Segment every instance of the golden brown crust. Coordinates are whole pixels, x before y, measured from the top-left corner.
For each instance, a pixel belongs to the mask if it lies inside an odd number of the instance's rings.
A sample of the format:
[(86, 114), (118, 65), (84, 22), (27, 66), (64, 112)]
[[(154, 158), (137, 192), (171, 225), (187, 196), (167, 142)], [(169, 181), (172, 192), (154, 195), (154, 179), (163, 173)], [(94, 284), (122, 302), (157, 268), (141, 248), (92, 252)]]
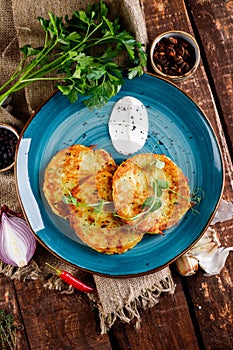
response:
[(66, 149), (66, 153), (62, 167), (62, 177), (63, 191), (66, 193), (76, 186), (81, 179), (84, 179), (90, 175), (90, 171), (85, 171), (82, 169), (80, 169), (80, 165), (82, 161), (82, 160), (85, 156), (85, 154), (89, 154), (93, 152), (92, 148), (87, 147), (79, 144), (76, 144), (71, 146)]
[(80, 239), (89, 246), (93, 249), (101, 253), (110, 254), (121, 254), (134, 247), (143, 237), (143, 233), (134, 232), (134, 230), (124, 229), (124, 226), (117, 226), (117, 220), (113, 220), (112, 215), (107, 216), (100, 219), (102, 220), (96, 220), (96, 215), (92, 209), (88, 215), (84, 215), (88, 213), (84, 213), (78, 208), (74, 208), (76, 209), (70, 211), (70, 217), (69, 215), (70, 224)]
[[(71, 226), (82, 241), (98, 252), (109, 254), (121, 254), (135, 246), (143, 237), (144, 233), (161, 233), (166, 229), (176, 225), (190, 207), (190, 192), (187, 179), (180, 168), (170, 159), (164, 155), (152, 154), (139, 154), (130, 158), (117, 167), (114, 161), (106, 151), (101, 149), (93, 150), (93, 147), (88, 147), (81, 145), (74, 145), (57, 153), (52, 159), (46, 168), (43, 189), (46, 198), (53, 211), (58, 215), (68, 219)], [(150, 198), (154, 199), (157, 195), (161, 201), (162, 205), (154, 211), (145, 206), (145, 202)], [(164, 181), (168, 184), (159, 194), (155, 194), (155, 184), (158, 179)], [(63, 195), (70, 196), (77, 204), (64, 204)]]
[[(112, 181), (113, 175), (117, 167), (114, 161), (106, 151), (101, 149), (93, 150), (92, 147), (86, 147), (82, 145), (74, 145), (56, 154), (46, 169), (45, 174), (46, 174), (43, 188), (48, 202), (55, 213), (69, 219), (71, 226), (81, 240), (96, 251), (108, 254), (121, 253), (125, 252), (137, 244), (143, 237), (143, 233), (136, 233), (131, 229), (129, 230), (123, 222), (117, 217), (113, 215), (114, 210), (112, 199)], [(64, 195), (71, 196), (77, 200), (78, 206), (70, 204), (65, 204), (62, 200)], [(103, 204), (103, 202), (110, 202)]]
[(63, 149), (56, 154), (52, 159), (46, 168), (44, 177), (43, 190), (45, 196), (53, 212), (58, 215), (65, 218), (69, 214), (69, 209), (62, 199), (63, 197), (62, 175), (62, 171), (63, 163), (66, 155), (66, 151), (67, 150)]
[(72, 196), (75, 197), (79, 204), (78, 206), (70, 205), (69, 221), (71, 226), (81, 240), (94, 249), (99, 252), (109, 254), (120, 254), (125, 252), (137, 244), (142, 238), (144, 234), (135, 232), (130, 227), (130, 229), (117, 217), (113, 215), (114, 208), (112, 202), (101, 205), (101, 197), (96, 189), (96, 178), (93, 176), (72, 190)]
[[(133, 168), (135, 165), (139, 167), (141, 172), (145, 174), (148, 186), (148, 193), (147, 197), (156, 197), (154, 187), (155, 180), (165, 180), (168, 184), (168, 188), (162, 190), (162, 193), (159, 197), (162, 203), (161, 207), (156, 210), (147, 212), (146, 209), (142, 209), (143, 200), (143, 196), (134, 190), (134, 186), (136, 182), (135, 177), (128, 178), (128, 184), (126, 190), (120, 185), (125, 176), (125, 170), (119, 167), (114, 176), (113, 187), (113, 198), (115, 207), (120, 216), (123, 217), (125, 222), (129, 225), (136, 226), (138, 231), (152, 233), (162, 233), (162, 231), (171, 227), (177, 223), (180, 220), (190, 207), (190, 193), (187, 179), (177, 165), (164, 155), (150, 154), (140, 154), (126, 160), (125, 168)], [(157, 161), (164, 163), (164, 167), (160, 169), (155, 166)], [(138, 201), (141, 206), (140, 213), (146, 212), (138, 218), (139, 210)], [(134, 199), (132, 202), (132, 197), (129, 193), (131, 186)], [(121, 188), (121, 192), (115, 189)], [(144, 185), (142, 180), (141, 186), (146, 186)]]
[(119, 216), (126, 218), (131, 218), (136, 215), (142, 211), (142, 205), (145, 201), (149, 194), (149, 188), (147, 178), (145, 173), (137, 164), (133, 162), (129, 159), (122, 163), (117, 169), (113, 177), (113, 196), (115, 209)]
[(100, 197), (101, 198), (106, 201), (111, 201), (113, 200), (112, 195), (112, 188), (113, 176), (117, 168), (116, 164), (114, 162), (114, 164), (110, 162), (109, 163), (105, 165), (102, 169), (98, 171), (95, 178), (96, 180), (96, 188)]

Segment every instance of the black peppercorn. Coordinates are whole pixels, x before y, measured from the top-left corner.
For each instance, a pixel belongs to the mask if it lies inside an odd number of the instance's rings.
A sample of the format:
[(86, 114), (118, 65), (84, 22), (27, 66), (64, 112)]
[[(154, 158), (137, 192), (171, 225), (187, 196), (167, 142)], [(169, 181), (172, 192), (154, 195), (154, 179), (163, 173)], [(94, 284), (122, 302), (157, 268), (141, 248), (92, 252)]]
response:
[(10, 166), (14, 161), (14, 159), (15, 151), (18, 139), (14, 132), (6, 128), (0, 128), (0, 170), (4, 169)]

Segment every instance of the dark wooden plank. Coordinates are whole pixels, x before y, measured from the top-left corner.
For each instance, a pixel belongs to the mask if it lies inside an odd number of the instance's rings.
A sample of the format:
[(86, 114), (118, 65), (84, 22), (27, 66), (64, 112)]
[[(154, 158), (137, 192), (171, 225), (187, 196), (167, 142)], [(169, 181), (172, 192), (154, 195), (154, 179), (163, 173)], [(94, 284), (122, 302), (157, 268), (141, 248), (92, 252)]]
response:
[[(142, 311), (142, 320), (141, 329), (137, 333), (132, 326), (117, 322), (110, 334), (112, 347), (107, 336), (99, 336), (98, 320), (92, 312), (88, 299), (77, 291), (72, 295), (63, 295), (55, 291), (45, 291), (41, 282), (23, 282), (15, 281), (16, 290), (31, 349), (56, 349), (60, 350), (77, 349), (148, 349), (198, 349), (202, 344), (202, 340), (197, 345), (197, 336), (202, 337), (206, 349), (229, 349), (232, 344), (232, 263), (229, 259), (225, 268), (219, 276), (210, 278), (204, 277), (201, 272), (195, 276), (182, 280), (185, 287), (183, 291), (179, 276), (174, 275), (177, 286), (175, 296), (166, 295), (162, 296), (159, 304), (150, 310)], [(176, 0), (171, 2), (143, 0), (148, 27), (148, 31), (150, 39), (162, 31), (174, 28), (192, 31), (190, 22), (187, 17), (183, 1)], [(224, 148), (224, 139), (221, 134), (221, 126), (220, 121), (217, 117), (209, 87), (205, 69), (202, 62), (193, 78), (180, 85), (204, 110), (211, 122), (218, 136), (222, 148)], [(222, 233), (221, 240), (223, 244), (228, 245), (232, 244), (232, 221), (222, 225), (217, 225), (218, 231)], [(226, 188), (224, 194), (225, 198), (232, 200), (232, 189), (230, 183), (230, 174), (227, 172)], [(1, 287), (1, 301), (5, 293), (5, 289)], [(19, 350), (29, 348), (23, 342)], [(227, 154), (227, 150), (223, 150), (225, 159), (229, 159)], [(195, 336), (193, 322), (198, 331)], [(191, 311), (186, 299), (187, 295), (191, 307)], [(16, 300), (10, 280), (12, 294)], [(9, 279), (3, 279), (8, 283)]]
[(107, 335), (100, 335), (100, 332), (94, 311), (90, 306), (88, 297), (83, 293), (76, 291), (72, 294), (62, 294), (57, 291), (47, 290), (43, 287), (43, 283), (39, 281), (31, 281), (27, 282), (15, 281), (15, 285), (23, 319), (27, 332), (28, 339), (32, 350), (55, 350), (73, 350), (77, 349), (82, 350), (90, 350), (94, 349), (103, 350), (110, 350), (111, 346)]
[(111, 339), (114, 338), (115, 349), (128, 350), (126, 349), (137, 350), (161, 350), (182, 349), (197, 350), (199, 347), (191, 317), (190, 317), (188, 305), (178, 276), (174, 276), (174, 280), (176, 284), (176, 290), (173, 295), (165, 294), (161, 295), (160, 302), (152, 308), (148, 310), (141, 310), (140, 314), (142, 314), (141, 327), (138, 331), (130, 324), (124, 324), (117, 321), (110, 334)]
[[(233, 86), (232, 82), (233, 66), (233, 47), (232, 43), (233, 23), (232, 19), (233, 9), (230, 5), (230, 1), (223, 2), (218, 0), (210, 1), (200, 1), (198, 2), (190, 0), (188, 9), (191, 13), (194, 24), (199, 37), (203, 58), (215, 99), (219, 114), (222, 119), (222, 124), (231, 155), (233, 147), (233, 125), (232, 121), (233, 111)], [(233, 348), (233, 321), (232, 317), (233, 313), (233, 293), (232, 282), (233, 268), (232, 259), (228, 258), (226, 265), (220, 275), (211, 278), (205, 277), (200, 273), (195, 278), (195, 284), (192, 278), (186, 281), (193, 302), (193, 306), (200, 323), (204, 325), (208, 324), (208, 327), (201, 327), (202, 338), (203, 336), (207, 349), (229, 349)], [(222, 137), (222, 147), (226, 170), (226, 184), (224, 193), (224, 197), (231, 202), (233, 201), (232, 180), (232, 163)], [(232, 226), (233, 220), (215, 225), (220, 239), (223, 246), (233, 246), (233, 241)], [(199, 308), (194, 306), (199, 304)]]
[(228, 259), (226, 266), (219, 275), (211, 277), (205, 277), (201, 271), (196, 275), (185, 279), (184, 283), (186, 283), (188, 288), (189, 294), (191, 298), (192, 307), (199, 324), (201, 336), (204, 342), (206, 349), (210, 349), (219, 350), (223, 349), (227, 350), (233, 349), (233, 302), (232, 274), (230, 275), (233, 266), (232, 259)]
[[(208, 349), (215, 349), (232, 348), (232, 283), (231, 279), (232, 273), (232, 265), (229, 258), (225, 267), (220, 275), (212, 277), (205, 277), (202, 271), (190, 278), (184, 278), (185, 293), (188, 297), (190, 308), (190, 312), (193, 317), (197, 334), (200, 340), (200, 345)], [(225, 139), (222, 129), (221, 122), (216, 109), (215, 104), (204, 64), (201, 62), (200, 66), (194, 76), (190, 79), (183, 83), (178, 85), (184, 91), (189, 94), (202, 109), (210, 121), (216, 133), (218, 139), (220, 143), (226, 165), (226, 181), (224, 193), (224, 198), (232, 201), (232, 165)], [(158, 34), (164, 31), (174, 29), (181, 29), (193, 33), (191, 23), (186, 17), (186, 12), (182, 1), (174, 1), (170, 2), (158, 1), (149, 2), (145, 0), (143, 2), (147, 25), (148, 33), (150, 41)], [(216, 225), (222, 244), (226, 246), (232, 245), (232, 220), (221, 224)], [(169, 326), (175, 323), (177, 326), (176, 331), (179, 335), (180, 343), (185, 337), (186, 331), (180, 335), (179, 328), (181, 325), (175, 321), (175, 312), (173, 312), (169, 320)], [(149, 316), (144, 330), (146, 334), (157, 332), (156, 326), (153, 328), (152, 323), (148, 322)], [(163, 334), (165, 338), (172, 339), (171, 348), (176, 342), (176, 338), (173, 337), (163, 329)], [(166, 310), (166, 305), (161, 298), (160, 304), (161, 310)], [(156, 317), (157, 305), (153, 310), (153, 317)], [(232, 106), (228, 110), (228, 114), (233, 115)], [(179, 303), (172, 305), (179, 311)], [(208, 38), (208, 28), (206, 27), (205, 37)], [(227, 84), (222, 91), (223, 96), (227, 88)], [(193, 11), (197, 4), (193, 0)], [(211, 1), (212, 7), (215, 7), (215, 1)], [(221, 85), (219, 85), (218, 95), (221, 91)], [(199, 12), (197, 10), (194, 15), (199, 16)], [(206, 2), (198, 2), (199, 6)], [(182, 297), (179, 301), (182, 305)], [(204, 22), (202, 17), (202, 26)]]
[[(15, 292), (13, 283), (10, 278), (9, 278), (2, 275), (0, 277), (0, 310), (4, 310), (6, 316), (7, 315), (13, 315), (17, 328), (16, 335), (16, 342), (17, 350), (28, 350), (30, 349), (28, 345), (25, 329), (22, 318), (21, 317), (20, 311)], [(1, 347), (1, 342), (0, 344), (0, 349)]]
[[(174, 296), (164, 294), (161, 298), (160, 303), (151, 309), (143, 312), (142, 315), (141, 330), (137, 332), (132, 328), (132, 325), (123, 324), (118, 322), (114, 326), (111, 333), (111, 337), (117, 345), (116, 349), (154, 349), (158, 350), (161, 349), (199, 349), (198, 342), (194, 329), (187, 302), (186, 297), (184, 293), (178, 276), (174, 276), (176, 280), (177, 286)], [(174, 1), (170, 2), (141, 0), (143, 6), (146, 20), (149, 39), (149, 47), (154, 37), (162, 32), (175, 28), (190, 31), (191, 27), (190, 23), (187, 17), (183, 1)], [(196, 83), (193, 78), (191, 82), (187, 86), (192, 90)], [(152, 71), (149, 64), (149, 71)]]
[[(165, 31), (176, 29), (186, 31), (194, 35), (192, 27), (188, 15), (184, 1), (180, 0), (176, 0), (168, 3), (161, 0), (154, 2), (150, 2), (147, 0), (142, 0), (143, 4), (146, 20), (149, 39), (148, 52), (152, 41), (157, 35)], [(216, 112), (213, 104), (214, 102), (210, 92), (209, 82), (205, 70), (202, 60), (195, 74), (190, 78), (184, 82), (177, 84), (177, 86), (190, 96), (202, 109), (210, 121), (216, 133), (219, 131), (219, 123), (216, 119)], [(149, 63), (148, 67), (150, 72), (154, 73)], [(219, 141), (221, 137), (217, 134)]]
[(232, 79), (233, 75), (233, 45), (232, 41), (233, 33), (233, 22), (232, 18), (233, 14), (233, 5), (232, 1), (211, 0), (205, 1), (198, 1), (188, 0), (187, 3), (201, 42), (202, 53), (205, 60), (211, 82), (214, 84), (213, 90), (214, 94), (217, 94), (216, 101), (223, 120), (223, 125), (229, 144), (229, 148), (233, 157), (233, 83)]

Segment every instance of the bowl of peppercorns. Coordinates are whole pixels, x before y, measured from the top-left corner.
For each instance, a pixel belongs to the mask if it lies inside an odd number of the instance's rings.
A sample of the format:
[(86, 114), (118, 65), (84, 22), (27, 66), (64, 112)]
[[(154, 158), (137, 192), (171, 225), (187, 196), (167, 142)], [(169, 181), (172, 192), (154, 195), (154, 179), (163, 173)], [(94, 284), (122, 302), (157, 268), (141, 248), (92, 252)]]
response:
[(153, 70), (154, 69), (155, 73), (167, 79), (176, 83), (183, 81), (190, 77), (196, 70), (199, 64), (200, 60), (200, 50), (198, 45), (194, 37), (188, 33), (181, 31), (176, 30), (174, 31), (169, 31), (161, 34), (154, 39), (151, 46), (150, 53), (150, 57)]
[(0, 173), (5, 172), (9, 170), (14, 167), (14, 162), (16, 146), (19, 138), (19, 136), (16, 130), (12, 127), (6, 124), (4, 124), (0, 123)]

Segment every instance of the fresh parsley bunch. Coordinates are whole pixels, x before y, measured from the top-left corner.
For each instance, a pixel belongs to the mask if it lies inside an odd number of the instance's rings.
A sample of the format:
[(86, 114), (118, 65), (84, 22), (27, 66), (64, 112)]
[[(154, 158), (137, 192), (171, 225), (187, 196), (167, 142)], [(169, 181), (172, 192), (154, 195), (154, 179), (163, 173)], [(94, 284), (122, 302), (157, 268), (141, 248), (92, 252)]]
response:
[[(34, 81), (47, 80), (57, 81), (57, 88), (73, 102), (77, 100), (79, 95), (87, 96), (84, 102), (89, 108), (97, 107), (100, 108), (113, 96), (119, 91), (123, 83), (123, 71), (127, 68), (127, 77), (130, 79), (143, 74), (143, 68), (146, 64), (146, 55), (142, 47), (141, 43), (137, 42), (133, 36), (125, 30), (121, 29), (118, 19), (111, 21), (107, 18), (108, 13), (108, 9), (105, 3), (101, 0), (99, 2), (88, 6), (87, 11), (75, 11), (70, 19), (66, 15), (64, 19), (49, 12), (49, 19), (38, 18), (42, 27), (45, 32), (44, 46), (40, 48), (33, 48), (29, 45), (24, 46), (21, 50), (23, 54), (21, 62), (11, 77), (4, 85), (0, 87), (0, 106), (9, 95), (25, 87)], [(122, 52), (126, 53), (129, 63), (127, 67), (121, 67), (117, 64), (116, 59)]]

